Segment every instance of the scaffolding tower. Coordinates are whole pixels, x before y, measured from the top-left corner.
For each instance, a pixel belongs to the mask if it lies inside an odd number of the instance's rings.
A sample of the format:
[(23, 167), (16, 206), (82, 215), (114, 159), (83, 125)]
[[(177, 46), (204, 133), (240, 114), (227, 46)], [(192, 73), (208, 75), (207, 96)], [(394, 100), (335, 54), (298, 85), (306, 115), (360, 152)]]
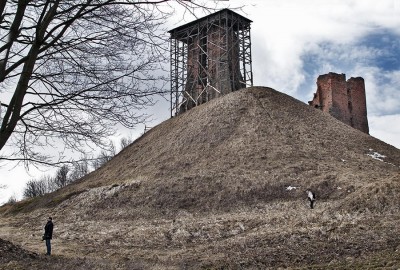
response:
[(171, 80), (171, 117), (175, 116), (212, 99), (243, 88), (253, 85), (250, 27), (252, 21), (228, 9), (225, 9), (174, 29), (170, 30)]

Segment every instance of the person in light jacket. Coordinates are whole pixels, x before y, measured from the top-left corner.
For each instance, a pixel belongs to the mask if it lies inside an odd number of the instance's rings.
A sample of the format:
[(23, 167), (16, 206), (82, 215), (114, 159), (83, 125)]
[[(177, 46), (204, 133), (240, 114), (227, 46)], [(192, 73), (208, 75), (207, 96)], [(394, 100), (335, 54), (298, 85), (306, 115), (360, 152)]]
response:
[(314, 208), (314, 204), (316, 200), (316, 198), (314, 192), (313, 192), (309, 190), (306, 191), (308, 199), (310, 203), (310, 208), (312, 209)]

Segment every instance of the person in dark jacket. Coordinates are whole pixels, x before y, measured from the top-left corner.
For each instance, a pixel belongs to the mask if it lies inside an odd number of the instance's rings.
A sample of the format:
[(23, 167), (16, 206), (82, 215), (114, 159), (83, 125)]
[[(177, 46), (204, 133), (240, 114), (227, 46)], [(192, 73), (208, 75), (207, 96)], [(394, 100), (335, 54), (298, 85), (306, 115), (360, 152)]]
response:
[(44, 228), (45, 232), (43, 238), (46, 242), (46, 245), (47, 251), (46, 255), (51, 255), (51, 242), (53, 230), (53, 226), (52, 217), (49, 217), (47, 222)]

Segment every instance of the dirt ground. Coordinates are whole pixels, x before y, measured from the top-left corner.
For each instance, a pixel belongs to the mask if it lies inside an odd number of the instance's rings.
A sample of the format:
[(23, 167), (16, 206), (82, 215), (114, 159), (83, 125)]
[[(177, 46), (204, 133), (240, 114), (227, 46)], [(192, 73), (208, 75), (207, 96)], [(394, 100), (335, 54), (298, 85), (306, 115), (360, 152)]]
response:
[(319, 202), (315, 210), (308, 209), (307, 202), (294, 201), (258, 206), (252, 209), (244, 209), (234, 212), (203, 215), (182, 211), (173, 219), (164, 218), (148, 220), (130, 220), (115, 218), (107, 218), (107, 212), (102, 219), (93, 219), (77, 215), (66, 219), (62, 217), (62, 210), (54, 216), (55, 229), (53, 244), (53, 254), (51, 258), (45, 256), (45, 245), (40, 239), (46, 210), (6, 219), (1, 219), (0, 238), (12, 241), (4, 254), (4, 241), (0, 242), (3, 256), (0, 262), (2, 269), (24, 269), (28, 265), (33, 269), (61, 269), (68, 266), (74, 269), (130, 269), (273, 269), (281, 268), (310, 269), (398, 269), (400, 265), (400, 234), (398, 228), (399, 214), (378, 215), (370, 212), (358, 213), (341, 212), (336, 209), (335, 203)]

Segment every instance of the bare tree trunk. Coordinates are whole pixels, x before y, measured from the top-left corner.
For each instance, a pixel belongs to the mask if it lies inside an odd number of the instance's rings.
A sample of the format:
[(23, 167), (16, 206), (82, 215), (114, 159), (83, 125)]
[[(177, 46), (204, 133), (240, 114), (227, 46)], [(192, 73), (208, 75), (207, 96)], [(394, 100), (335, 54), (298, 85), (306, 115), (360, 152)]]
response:
[[(20, 78), (17, 85), (13, 96), (5, 114), (0, 131), (0, 150), (2, 149), (14, 130), (20, 118), (20, 114), (25, 95), (28, 88), (39, 52), (47, 27), (50, 23), (58, 7), (59, 1), (55, 1), (52, 7), (51, 6), (47, 12), (47, 7), (43, 11), (43, 21), (37, 25), (36, 32), (36, 37), (32, 44), (31, 48), (28, 54), (28, 58), (23, 67)], [(18, 9), (25, 10), (27, 1), (20, 1), (19, 0)], [(10, 40), (14, 39), (15, 31), (19, 31), (16, 29), (10, 31), (11, 36)], [(21, 22), (21, 19), (18, 14), (18, 26)], [(23, 4), (19, 3), (23, 2)]]

